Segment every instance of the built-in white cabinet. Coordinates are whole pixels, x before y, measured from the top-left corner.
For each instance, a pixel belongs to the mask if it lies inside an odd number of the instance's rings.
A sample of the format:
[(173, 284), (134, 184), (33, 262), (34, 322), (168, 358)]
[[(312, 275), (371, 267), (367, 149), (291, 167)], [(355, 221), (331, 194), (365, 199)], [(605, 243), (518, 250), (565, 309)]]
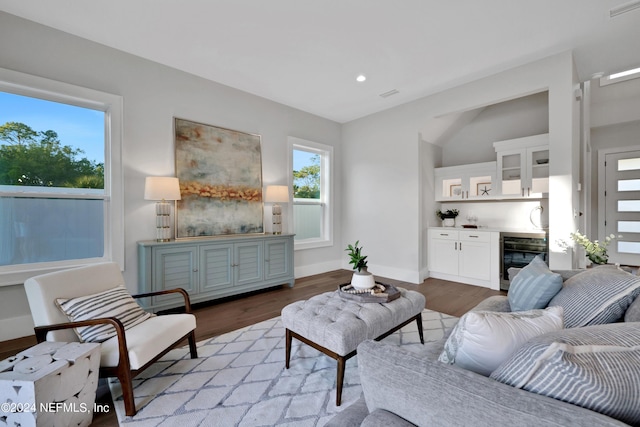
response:
[(504, 198), (540, 198), (548, 196), (549, 188), (549, 143), (548, 134), (542, 134), (533, 136), (497, 142), (493, 143), (497, 158), (497, 193)]
[(436, 168), (434, 172), (435, 179), (436, 201), (470, 200), (479, 199), (488, 199), (495, 195), (494, 185), (496, 177), (496, 162), (490, 162), (448, 167)]
[(462, 229), (442, 227), (428, 229), (428, 249), (429, 271), (430, 277), (476, 285), (498, 290), (500, 286), (499, 271), (499, 237), (500, 232), (484, 231), (473, 229)]
[[(188, 291), (192, 303), (196, 303), (248, 292), (283, 284), (294, 285), (293, 245), (293, 235), (288, 234), (278, 235), (251, 235), (225, 236), (167, 242), (145, 241), (138, 243), (139, 268), (139, 292), (144, 293), (181, 287)], [(145, 299), (141, 302), (146, 308), (155, 311), (171, 308), (183, 304), (183, 299), (174, 295), (163, 295)]]

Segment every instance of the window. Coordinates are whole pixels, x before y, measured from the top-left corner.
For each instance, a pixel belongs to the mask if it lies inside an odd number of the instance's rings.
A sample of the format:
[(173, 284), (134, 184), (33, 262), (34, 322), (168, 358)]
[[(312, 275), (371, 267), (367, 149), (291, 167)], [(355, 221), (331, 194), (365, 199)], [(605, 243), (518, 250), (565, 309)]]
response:
[(331, 168), (333, 148), (329, 146), (297, 138), (289, 137), (289, 144), (291, 159), (290, 165), (293, 193), (293, 219), (295, 238), (295, 249), (301, 249), (333, 245), (332, 226), (332, 191)]
[(615, 83), (628, 80), (634, 79), (640, 77), (640, 67), (632, 69), (613, 74), (606, 76), (600, 78), (600, 86), (604, 86)]
[(0, 69), (0, 285), (21, 283), (29, 276), (61, 268), (101, 261), (114, 260), (123, 267), (124, 252), (121, 166), (120, 161), (120, 129), (122, 109), (120, 97), (11, 71)]

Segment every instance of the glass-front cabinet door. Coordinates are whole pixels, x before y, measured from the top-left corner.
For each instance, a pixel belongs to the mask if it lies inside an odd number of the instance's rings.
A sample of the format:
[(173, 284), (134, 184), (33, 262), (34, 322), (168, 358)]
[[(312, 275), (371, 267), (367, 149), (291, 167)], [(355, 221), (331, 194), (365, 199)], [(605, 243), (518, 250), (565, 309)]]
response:
[(493, 143), (497, 154), (498, 182), (499, 193), (502, 197), (513, 198), (538, 198), (547, 197), (549, 190), (549, 157), (548, 134), (544, 134)]
[(435, 185), (436, 201), (470, 200), (477, 199), (489, 199), (495, 196), (496, 191), (494, 187), (496, 172), (496, 162), (488, 162), (466, 165), (437, 168), (434, 173), (435, 179)]
[(527, 157), (530, 170), (530, 191), (528, 194), (529, 197), (542, 197), (549, 192), (549, 152), (548, 145), (540, 147), (532, 147), (527, 150)]
[(513, 151), (498, 152), (498, 168), (500, 172), (501, 179), (498, 191), (501, 195), (519, 197), (523, 196), (523, 178), (522, 173), (524, 169), (523, 154), (521, 150), (517, 150)]

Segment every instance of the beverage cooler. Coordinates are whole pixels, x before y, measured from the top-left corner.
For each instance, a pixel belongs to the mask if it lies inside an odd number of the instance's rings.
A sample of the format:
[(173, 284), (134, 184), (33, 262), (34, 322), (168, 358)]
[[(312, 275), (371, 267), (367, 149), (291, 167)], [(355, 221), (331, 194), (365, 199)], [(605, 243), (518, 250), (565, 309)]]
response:
[(516, 232), (502, 232), (500, 237), (501, 283), (501, 290), (508, 290), (509, 286), (509, 280), (508, 269), (512, 267), (522, 268), (529, 264), (534, 257), (539, 256), (548, 264), (548, 237), (546, 232), (528, 232), (524, 233)]

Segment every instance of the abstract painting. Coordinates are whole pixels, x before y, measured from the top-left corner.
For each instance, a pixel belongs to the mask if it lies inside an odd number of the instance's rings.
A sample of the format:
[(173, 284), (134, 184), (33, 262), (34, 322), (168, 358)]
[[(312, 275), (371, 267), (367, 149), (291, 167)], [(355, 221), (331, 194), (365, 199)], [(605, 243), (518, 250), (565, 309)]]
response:
[(261, 136), (175, 118), (174, 120), (176, 173), (180, 183), (181, 199), (176, 205), (176, 238), (188, 238), (235, 234), (263, 233)]

